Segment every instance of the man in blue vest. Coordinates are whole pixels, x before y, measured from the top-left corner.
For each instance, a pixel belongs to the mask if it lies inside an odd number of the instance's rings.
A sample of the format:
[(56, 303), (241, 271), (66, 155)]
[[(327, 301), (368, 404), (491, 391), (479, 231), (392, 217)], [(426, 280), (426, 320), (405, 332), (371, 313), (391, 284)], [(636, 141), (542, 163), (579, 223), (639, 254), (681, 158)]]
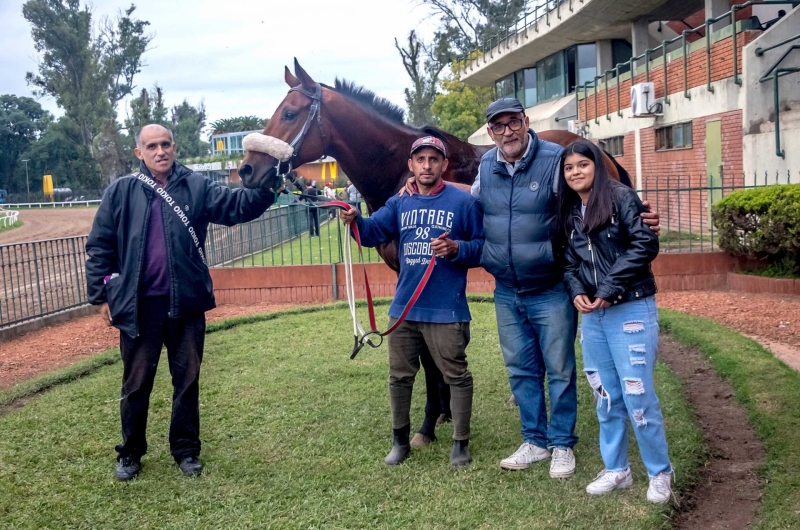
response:
[[(540, 139), (529, 127), (529, 121), (520, 102), (514, 98), (501, 98), (490, 105), (487, 113), (488, 133), (497, 145), (482, 157), (478, 177), (472, 187), (472, 195), (481, 201), (484, 212), (485, 243), (480, 264), (496, 279), (495, 302), (499, 339), (513, 394), (520, 410), (523, 442), (517, 451), (499, 463), (503, 469), (522, 470), (536, 462), (551, 459), (550, 474), (551, 478), (566, 478), (574, 475), (575, 461), (572, 448), (578, 441), (574, 431), (577, 415), (576, 368), (574, 344), (577, 326), (577, 315), (562, 280), (562, 268), (558, 261), (559, 249), (552, 243), (558, 240), (556, 217), (557, 176), (563, 147)], [(544, 390), (544, 374), (547, 374), (551, 413), (548, 421)], [(642, 214), (648, 224), (658, 225), (658, 214)]]

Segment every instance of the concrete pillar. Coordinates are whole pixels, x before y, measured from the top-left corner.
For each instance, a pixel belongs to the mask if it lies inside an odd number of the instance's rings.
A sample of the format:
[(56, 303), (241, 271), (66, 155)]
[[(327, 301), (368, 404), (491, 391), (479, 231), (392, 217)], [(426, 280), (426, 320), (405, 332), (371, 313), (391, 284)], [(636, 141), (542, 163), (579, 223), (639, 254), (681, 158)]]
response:
[[(719, 16), (731, 10), (728, 0), (705, 0), (705, 19), (714, 18)], [(724, 19), (712, 25), (710, 29), (710, 34), (721, 29), (729, 24), (729, 20)]]
[(597, 40), (596, 45), (597, 75), (601, 75), (606, 70), (611, 69), (615, 66), (613, 62), (612, 44), (612, 40)]
[(631, 25), (631, 40), (633, 56), (637, 56), (642, 55), (649, 46), (650, 41), (649, 28), (649, 22), (645, 19), (641, 18), (634, 21)]

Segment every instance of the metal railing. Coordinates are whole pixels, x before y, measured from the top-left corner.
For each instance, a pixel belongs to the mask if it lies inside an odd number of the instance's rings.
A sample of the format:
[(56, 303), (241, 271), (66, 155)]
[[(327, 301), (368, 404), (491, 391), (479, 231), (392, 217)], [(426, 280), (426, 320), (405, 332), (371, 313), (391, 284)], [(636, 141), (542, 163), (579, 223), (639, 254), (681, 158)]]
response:
[[(785, 150), (781, 149), (780, 134), (780, 115), (779, 78), (785, 76), (800, 72), (800, 67), (779, 68), (780, 64), (795, 50), (800, 49), (800, 45), (795, 44), (786, 49), (783, 53), (758, 80), (762, 83), (773, 80), (773, 87), (775, 118), (774, 126), (775, 132), (776, 156), (780, 157), (785, 159)], [(799, 34), (775, 45), (764, 49), (758, 48), (755, 51), (756, 55), (761, 56), (766, 51), (800, 38)]]
[[(206, 256), (211, 267), (239, 267), (326, 264), (342, 263), (343, 258), (341, 241), (350, 235), (337, 216), (329, 218), (327, 210), (318, 209), (320, 228), (318, 237), (308, 235), (311, 207), (305, 204), (291, 204), (270, 209), (258, 219), (232, 227), (213, 225), (209, 229), (206, 245)], [(46, 315), (87, 304), (85, 268), (87, 236), (73, 237), (14, 244), (0, 245), (0, 328), (8, 327)], [(710, 220), (710, 206), (724, 196), (734, 191), (768, 185), (800, 182), (800, 174), (766, 172), (761, 175), (716, 175), (662, 177), (654, 188), (647, 180), (638, 192), (660, 216), (661, 234), (661, 252), (710, 252), (719, 250), (715, 229)], [(379, 262), (380, 258), (374, 249), (365, 249), (365, 262)]]
[[(268, 210), (259, 219), (230, 227), (214, 225), (210, 228), (206, 243), (206, 253), (210, 266), (227, 267), (301, 265), (343, 263), (342, 239), (350, 235), (337, 215), (331, 217), (328, 210), (311, 206), (305, 203), (295, 203)], [(364, 248), (364, 259), (368, 262), (381, 262), (376, 250)], [(316, 235), (311, 236), (311, 224), (315, 215), (319, 226)], [(359, 258), (354, 254), (354, 262)]]
[(663, 177), (655, 187), (649, 186), (648, 180), (644, 182), (642, 188), (637, 190), (642, 200), (648, 201), (651, 209), (659, 214), (661, 230), (660, 235), (660, 252), (669, 253), (696, 253), (720, 251), (718, 244), (718, 237), (711, 219), (711, 206), (726, 195), (736, 191), (777, 184), (800, 183), (800, 174), (793, 178), (790, 171), (780, 172), (746, 175), (741, 173), (735, 174)]
[[(754, 5), (783, 5), (788, 2), (780, 0), (751, 0), (741, 4), (733, 5), (729, 11), (717, 17), (707, 19), (705, 23), (694, 28), (683, 30), (679, 36), (662, 41), (662, 44), (654, 48), (648, 48), (642, 54), (631, 57), (628, 61), (620, 63), (576, 87), (576, 94), (583, 91), (584, 107), (584, 123), (588, 125), (592, 121), (599, 126), (598, 81), (603, 79), (606, 103), (605, 118), (610, 121), (608, 99), (609, 86), (608, 77), (611, 73), (616, 80), (617, 94), (617, 113), (621, 118), (621, 89), (620, 68), (628, 67), (632, 85), (636, 75), (635, 69), (638, 61), (644, 60), (645, 81), (650, 82), (650, 71), (651, 55), (661, 54), (664, 89), (664, 104), (670, 105), (668, 81), (668, 46), (681, 40), (683, 79), (683, 96), (690, 100), (688, 68), (689, 54), (687, 36), (695, 33), (704, 37), (706, 54), (706, 89), (713, 94), (711, 53), (712, 39), (712, 25), (721, 21), (728, 20), (731, 26), (732, 56), (732, 64), (734, 83), (741, 86), (742, 82), (739, 75), (738, 36), (736, 25), (736, 12)], [(593, 93), (595, 113), (594, 121), (589, 119), (589, 88), (595, 89)], [(762, 50), (756, 48), (756, 55), (761, 56), (763, 52), (798, 38), (794, 37), (769, 48)], [(783, 75), (795, 72), (784, 69)], [(781, 156), (778, 143), (778, 156)]]
[(0, 245), (0, 328), (6, 327), (82, 305), (87, 303), (85, 272), (85, 245), (87, 236), (72, 237), (4, 245)]

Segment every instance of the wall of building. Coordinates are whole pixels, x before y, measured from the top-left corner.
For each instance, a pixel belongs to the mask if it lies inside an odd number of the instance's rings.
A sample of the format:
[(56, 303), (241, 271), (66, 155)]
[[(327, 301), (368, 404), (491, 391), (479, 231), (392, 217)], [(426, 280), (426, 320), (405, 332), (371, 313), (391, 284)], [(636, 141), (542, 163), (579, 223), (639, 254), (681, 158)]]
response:
[[(792, 182), (800, 182), (800, 96), (800, 72), (779, 78), (779, 107), (781, 111), (781, 147), (785, 152), (785, 159), (776, 156), (774, 84), (772, 80), (762, 83), (758, 81), (792, 44), (800, 44), (799, 40), (766, 52), (759, 58), (754, 52), (759, 47), (764, 48), (777, 44), (800, 33), (800, 7), (793, 10), (743, 49), (743, 87), (744, 91), (743, 108), (744, 149), (745, 171), (749, 174), (768, 172), (788, 176)], [(796, 50), (781, 63), (781, 67), (800, 67), (800, 50)]]

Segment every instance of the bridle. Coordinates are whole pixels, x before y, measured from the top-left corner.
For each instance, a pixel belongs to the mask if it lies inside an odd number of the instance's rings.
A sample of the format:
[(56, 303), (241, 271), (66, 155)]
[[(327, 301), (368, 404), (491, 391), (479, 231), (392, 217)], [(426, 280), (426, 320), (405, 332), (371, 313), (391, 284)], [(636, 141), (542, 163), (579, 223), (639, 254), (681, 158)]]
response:
[[(276, 165), (276, 172), (279, 177), (284, 178), (292, 171), (293, 161), (297, 156), (308, 133), (315, 119), (319, 130), (323, 148), (323, 158), (327, 156), (327, 137), (323, 129), (321, 113), (322, 101), (322, 87), (320, 83), (315, 83), (315, 87), (313, 92), (306, 89), (301, 85), (290, 88), (289, 92), (298, 92), (308, 97), (312, 100), (308, 115), (301, 129), (289, 145), (292, 150), (292, 153), (288, 160), (282, 161), (279, 158)], [(286, 164), (286, 171), (282, 173), (280, 167), (282, 163)]]

